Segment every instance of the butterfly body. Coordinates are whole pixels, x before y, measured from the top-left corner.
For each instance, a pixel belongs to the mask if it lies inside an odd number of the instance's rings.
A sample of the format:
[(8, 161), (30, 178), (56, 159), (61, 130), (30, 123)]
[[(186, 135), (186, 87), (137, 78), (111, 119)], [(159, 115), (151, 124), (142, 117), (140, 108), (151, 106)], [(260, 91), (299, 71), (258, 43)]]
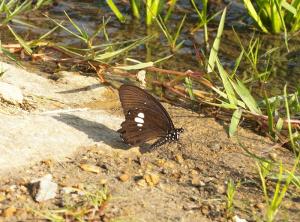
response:
[(151, 145), (150, 149), (153, 149), (164, 144), (165, 143), (173, 141), (177, 141), (181, 132), (183, 132), (182, 128), (176, 129), (169, 115), (163, 106), (151, 95), (144, 90), (132, 85), (122, 85), (119, 90), (119, 94), (125, 117), (125, 121), (121, 125), (121, 129), (118, 130), (119, 133), (124, 142), (130, 145), (138, 145), (155, 138), (160, 137), (155, 143)]

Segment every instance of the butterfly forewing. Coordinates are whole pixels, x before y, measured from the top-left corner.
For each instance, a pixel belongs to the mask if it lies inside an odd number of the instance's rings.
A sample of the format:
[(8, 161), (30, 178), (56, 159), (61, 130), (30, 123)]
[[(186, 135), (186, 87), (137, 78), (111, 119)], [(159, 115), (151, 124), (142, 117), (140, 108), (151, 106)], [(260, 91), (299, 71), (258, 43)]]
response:
[(157, 137), (165, 135), (166, 130), (162, 126), (160, 127), (158, 126), (162, 123), (157, 122), (157, 119), (152, 120), (146, 117), (152, 115), (151, 111), (147, 112), (147, 114), (144, 119), (144, 123), (137, 123), (135, 120), (139, 114), (143, 113), (146, 111), (144, 110), (136, 110), (132, 111), (129, 111), (129, 114), (127, 114), (126, 119), (121, 125), (122, 128), (118, 131), (120, 132), (122, 137), (126, 143), (133, 145), (139, 144), (151, 139), (153, 139)]
[(129, 85), (124, 85), (119, 88), (119, 93), (125, 117), (125, 121), (121, 125), (122, 127), (119, 131), (124, 141), (129, 144), (134, 145), (140, 144), (148, 140), (153, 139), (157, 137), (162, 137), (175, 128), (170, 117), (162, 105), (152, 96), (143, 90), (137, 87)]

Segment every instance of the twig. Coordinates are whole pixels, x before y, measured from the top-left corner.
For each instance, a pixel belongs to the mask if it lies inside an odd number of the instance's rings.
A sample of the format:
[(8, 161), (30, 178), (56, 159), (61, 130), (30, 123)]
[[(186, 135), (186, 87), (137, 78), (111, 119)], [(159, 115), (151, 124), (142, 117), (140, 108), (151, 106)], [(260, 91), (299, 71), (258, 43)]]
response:
[(37, 112), (33, 114), (43, 115), (54, 114), (65, 113), (76, 112), (80, 112), (89, 110), (89, 108), (78, 108), (74, 109), (61, 109), (48, 111), (42, 112)]

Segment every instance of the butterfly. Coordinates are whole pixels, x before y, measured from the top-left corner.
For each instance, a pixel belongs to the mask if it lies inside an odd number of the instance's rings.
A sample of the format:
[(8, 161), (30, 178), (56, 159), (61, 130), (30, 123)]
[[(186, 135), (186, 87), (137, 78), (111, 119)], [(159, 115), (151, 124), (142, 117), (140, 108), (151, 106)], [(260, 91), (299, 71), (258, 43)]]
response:
[(150, 150), (154, 149), (168, 142), (175, 141), (179, 140), (179, 135), (183, 132), (183, 128), (175, 128), (173, 123), (168, 113), (164, 107), (160, 103), (160, 102), (147, 92), (141, 88), (131, 85), (123, 84), (119, 89), (119, 95), (121, 103), (125, 117), (125, 121), (121, 125), (121, 129), (118, 130), (122, 139), (126, 144), (131, 145), (139, 145), (145, 142), (159, 137), (159, 139), (150, 146)]

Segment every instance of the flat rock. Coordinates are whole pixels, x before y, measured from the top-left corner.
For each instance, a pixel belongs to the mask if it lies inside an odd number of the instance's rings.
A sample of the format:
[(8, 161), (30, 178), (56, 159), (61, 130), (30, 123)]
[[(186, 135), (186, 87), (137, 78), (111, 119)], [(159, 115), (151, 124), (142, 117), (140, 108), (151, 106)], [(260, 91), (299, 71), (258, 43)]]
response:
[(0, 62), (0, 66), (5, 72), (1, 78), (1, 81), (15, 86), (22, 90), (23, 95), (43, 97), (48, 99), (57, 100), (62, 103), (69, 104), (82, 104), (82, 103), (97, 99), (103, 99), (103, 92), (107, 89), (102, 86), (97, 78), (84, 76), (73, 73), (64, 74), (62, 79), (59, 81), (55, 81), (46, 78), (35, 73), (31, 72), (25, 70), (6, 63)]
[[(122, 118), (112, 115), (104, 110), (91, 110), (83, 105), (95, 101), (107, 99), (102, 94), (108, 90), (100, 84), (97, 78), (91, 77), (81, 76), (75, 73), (64, 73), (61, 81), (56, 82), (34, 73), (29, 72), (9, 64), (4, 63), (0, 63), (5, 72), (1, 79), (4, 85), (12, 85), (22, 90), (25, 99), (36, 97), (42, 98), (42, 101), (49, 101), (41, 110), (39, 103), (35, 104), (37, 108), (30, 112), (24, 111), (11, 114), (0, 112), (0, 175), (12, 172), (22, 166), (32, 165), (42, 160), (51, 159), (61, 161), (72, 155), (78, 148), (95, 145), (101, 149), (124, 149), (126, 146), (122, 143), (116, 130), (119, 128)], [(62, 105), (55, 109), (50, 105), (54, 101)]]
[(93, 110), (80, 111), (67, 113), (33, 114), (27, 114), (11, 116), (0, 113), (0, 153), (0, 174), (21, 166), (34, 163), (44, 159), (63, 160), (68, 156), (75, 152), (77, 148), (84, 146), (89, 146), (97, 144), (99, 147), (108, 148), (112, 147), (122, 149), (124, 149), (124, 145), (121, 141), (117, 132), (116, 132), (122, 120), (103, 111)]
[(6, 83), (4, 82), (0, 82), (0, 98), (1, 98), (6, 101), (13, 104), (19, 104), (23, 102), (23, 95), (21, 90), (17, 87), (11, 84)]

